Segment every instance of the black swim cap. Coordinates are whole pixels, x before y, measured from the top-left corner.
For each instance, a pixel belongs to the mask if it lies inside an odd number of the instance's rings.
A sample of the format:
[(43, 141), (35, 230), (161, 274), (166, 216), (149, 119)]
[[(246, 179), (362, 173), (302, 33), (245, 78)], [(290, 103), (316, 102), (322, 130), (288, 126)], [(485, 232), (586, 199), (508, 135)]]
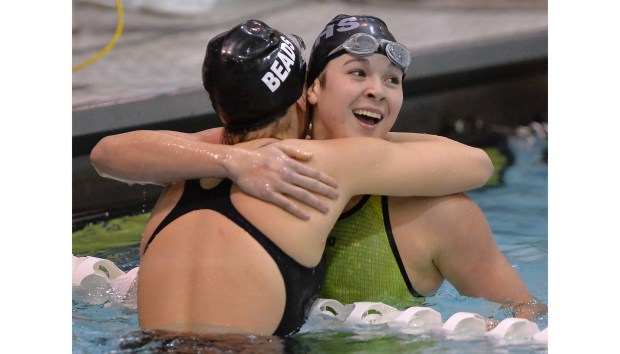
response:
[(287, 110), (302, 94), (305, 78), (306, 66), (302, 50), (304, 46), (300, 38), (293, 35), (287, 36), (258, 20), (248, 20), (215, 37), (208, 43), (202, 69), (203, 85), (208, 92), (213, 106), (225, 127), (234, 132), (254, 130), (267, 125), (285, 114)]
[(329, 54), (335, 49), (356, 33), (363, 33), (368, 34), (379, 40), (384, 40), (396, 42), (395, 38), (389, 31), (385, 22), (378, 18), (373, 16), (363, 15), (350, 15), (340, 14), (332, 19), (318, 36), (313, 45), (309, 61), (309, 69), (307, 79), (308, 85), (312, 84), (330, 60), (334, 59), (347, 52), (342, 50)]

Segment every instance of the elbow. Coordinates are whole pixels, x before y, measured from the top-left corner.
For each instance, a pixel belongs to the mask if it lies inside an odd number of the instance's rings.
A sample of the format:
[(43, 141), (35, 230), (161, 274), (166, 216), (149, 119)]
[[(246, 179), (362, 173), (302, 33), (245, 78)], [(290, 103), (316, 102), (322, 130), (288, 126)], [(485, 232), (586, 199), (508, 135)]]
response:
[(492, 176), (494, 172), (494, 166), (488, 154), (482, 149), (476, 147), (476, 154), (478, 155), (477, 160), (477, 170), (479, 173), (479, 178), (480, 178), (478, 187), (484, 186)]
[(101, 176), (103, 171), (105, 171), (106, 166), (109, 164), (110, 158), (109, 159), (110, 153), (109, 154), (111, 144), (109, 137), (105, 137), (99, 141), (92, 150), (90, 154), (90, 162)]

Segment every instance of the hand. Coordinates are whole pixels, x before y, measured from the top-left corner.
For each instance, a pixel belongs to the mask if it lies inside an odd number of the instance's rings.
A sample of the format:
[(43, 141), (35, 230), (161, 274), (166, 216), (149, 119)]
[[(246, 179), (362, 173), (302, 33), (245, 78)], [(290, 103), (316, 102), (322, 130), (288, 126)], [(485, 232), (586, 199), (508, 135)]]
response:
[(529, 320), (533, 320), (539, 317), (548, 313), (548, 306), (536, 298), (531, 296), (528, 302), (522, 303), (515, 303), (505, 304), (499, 307), (502, 309), (508, 309), (512, 316), (519, 318), (524, 318)]
[(308, 220), (311, 216), (291, 200), (284, 196), (287, 195), (302, 202), (319, 211), (325, 213), (330, 210), (327, 205), (319, 200), (312, 192), (334, 199), (338, 199), (337, 182), (326, 174), (302, 163), (299, 161), (307, 161), (312, 158), (312, 153), (280, 143), (274, 143), (243, 153), (235, 156), (234, 161), (230, 161), (229, 168), (231, 179), (245, 192), (253, 196), (276, 205), (303, 220)]
[(535, 297), (531, 297), (529, 301), (525, 303), (518, 304), (510, 306), (514, 311), (514, 317), (525, 318), (531, 320), (535, 319), (547, 313), (548, 309), (547, 305), (542, 302)]
[(492, 317), (488, 317), (485, 322), (486, 322), (486, 330), (487, 332), (492, 330), (493, 329), (499, 324), (499, 321), (496, 319)]

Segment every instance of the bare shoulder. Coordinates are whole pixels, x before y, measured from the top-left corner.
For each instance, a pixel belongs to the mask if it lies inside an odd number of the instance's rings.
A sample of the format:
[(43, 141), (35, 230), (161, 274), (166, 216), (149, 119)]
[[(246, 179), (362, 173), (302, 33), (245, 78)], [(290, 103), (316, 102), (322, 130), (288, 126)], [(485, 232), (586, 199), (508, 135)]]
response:
[(340, 139), (316, 140), (288, 139), (282, 141), (283, 144), (300, 148), (306, 151), (313, 153), (313, 160), (320, 165), (325, 162), (328, 162), (332, 160), (339, 160), (344, 164), (348, 163), (343, 159), (356, 159), (358, 154), (362, 156), (364, 155), (359, 152), (370, 141), (380, 139), (366, 138), (344, 138)]
[(362, 148), (375, 145), (388, 143), (384, 140), (370, 137), (349, 137), (347, 138), (343, 138), (323, 140), (286, 139), (282, 141), (284, 144), (306, 148), (312, 150), (338, 151), (344, 154), (354, 155), (358, 153), (362, 155), (364, 154)]
[(177, 137), (192, 141), (202, 142), (216, 144), (220, 143), (222, 132), (223, 131), (221, 127), (216, 127), (218, 128), (214, 128), (203, 130), (198, 132), (190, 133), (168, 130), (147, 131), (151, 133), (163, 134)]
[(224, 130), (220, 127), (216, 127), (216, 128), (207, 129), (193, 134), (196, 138), (201, 140), (204, 141), (212, 143), (216, 143), (220, 141), (223, 131)]
[(265, 146), (270, 144), (274, 144), (279, 142), (282, 141), (277, 139), (271, 138), (263, 138), (259, 139), (256, 139), (243, 142), (233, 145), (236, 147), (242, 148), (247, 150), (251, 150), (256, 149), (260, 147)]

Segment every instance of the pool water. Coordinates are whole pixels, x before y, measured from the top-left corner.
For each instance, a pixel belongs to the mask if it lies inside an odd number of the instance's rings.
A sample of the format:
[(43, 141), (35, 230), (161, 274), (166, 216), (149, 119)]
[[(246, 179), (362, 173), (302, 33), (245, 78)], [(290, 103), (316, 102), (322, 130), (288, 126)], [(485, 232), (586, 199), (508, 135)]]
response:
[[(140, 331), (137, 318), (137, 311), (112, 302), (96, 305), (87, 304), (74, 294), (73, 299), (73, 335), (72, 344), (74, 353), (131, 353), (184, 352), (323, 353), (370, 353), (387, 352), (438, 353), (548, 353), (547, 345), (531, 341), (526, 343), (508, 344), (484, 337), (464, 339), (451, 338), (440, 332), (429, 332), (413, 334), (381, 326), (359, 329), (352, 328), (344, 329), (325, 328), (313, 320), (306, 323), (298, 334), (284, 340), (274, 337), (236, 336), (211, 336), (207, 338), (164, 338)], [(483, 210), (493, 231), (495, 239), (510, 262), (520, 275), (533, 296), (548, 304), (547, 181), (547, 164), (542, 161), (542, 154), (546, 147), (546, 142), (538, 140), (534, 142), (521, 139), (511, 138), (509, 144), (515, 156), (514, 164), (506, 169), (500, 185), (467, 193)], [(477, 313), (485, 317), (492, 316), (500, 320), (509, 316), (493, 302), (461, 296), (449, 283), (445, 282), (435, 296), (427, 298), (423, 306), (431, 307), (440, 313), (444, 322), (455, 313), (463, 311)], [(131, 244), (113, 249), (99, 249), (83, 254), (111, 260), (121, 269), (126, 272), (137, 266), (139, 258), (137, 245)], [(546, 315), (534, 320), (540, 330), (547, 328), (549, 319)], [(121, 227), (110, 224), (108, 228), (113, 230)], [(139, 240), (139, 233), (131, 237)]]

